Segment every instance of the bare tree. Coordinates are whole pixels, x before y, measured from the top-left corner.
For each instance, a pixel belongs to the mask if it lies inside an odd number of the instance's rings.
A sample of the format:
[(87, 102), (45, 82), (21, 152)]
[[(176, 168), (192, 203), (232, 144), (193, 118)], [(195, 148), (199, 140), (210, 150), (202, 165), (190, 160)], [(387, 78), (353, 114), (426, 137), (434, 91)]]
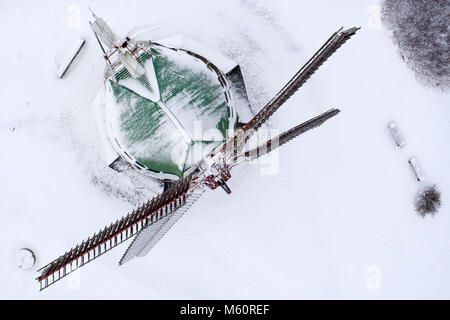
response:
[(400, 55), (407, 64), (415, 73), (417, 77), (432, 86), (446, 89), (450, 88), (449, 34), (450, 0), (383, 0), (382, 5), (382, 19), (387, 28), (392, 31), (393, 41), (397, 45)]
[(423, 188), (417, 193), (415, 201), (415, 207), (417, 212), (424, 216), (427, 214), (435, 215), (438, 211), (441, 204), (441, 192), (437, 189), (436, 185), (430, 185), (432, 186), (427, 186)]

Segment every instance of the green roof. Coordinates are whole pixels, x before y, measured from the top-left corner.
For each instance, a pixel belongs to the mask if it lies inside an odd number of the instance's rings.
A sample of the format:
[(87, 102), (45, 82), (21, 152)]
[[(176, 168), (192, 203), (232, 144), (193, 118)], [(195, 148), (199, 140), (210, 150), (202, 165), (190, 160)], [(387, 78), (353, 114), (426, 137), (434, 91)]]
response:
[[(111, 120), (115, 142), (122, 152), (130, 161), (134, 161), (152, 171), (173, 174), (181, 178), (186, 171), (206, 153), (222, 143), (226, 139), (227, 129), (235, 124), (230, 122), (231, 107), (225, 96), (226, 89), (218, 79), (217, 74), (202, 61), (181, 50), (160, 49), (153, 55), (148, 54), (140, 55), (139, 59), (145, 67), (147, 73), (134, 80), (125, 68), (116, 73), (117, 83), (109, 81), (110, 91), (114, 97), (113, 104), (110, 108), (114, 115)], [(154, 93), (159, 91), (159, 100), (148, 98), (143, 88)], [(123, 83), (131, 79), (141, 87), (130, 86)], [(156, 77), (158, 89), (153, 87), (157, 84), (151, 81), (149, 77)], [(198, 156), (194, 159), (193, 154)]]

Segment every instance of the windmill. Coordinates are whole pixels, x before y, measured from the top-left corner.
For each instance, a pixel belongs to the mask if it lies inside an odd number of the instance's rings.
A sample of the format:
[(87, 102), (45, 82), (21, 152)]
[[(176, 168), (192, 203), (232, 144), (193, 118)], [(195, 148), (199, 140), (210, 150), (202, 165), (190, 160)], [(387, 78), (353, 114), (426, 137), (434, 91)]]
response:
[[(137, 208), (127, 215), (106, 227), (40, 269), (40, 274), (37, 279), (42, 290), (129, 239), (134, 238), (120, 260), (119, 266), (136, 257), (145, 256), (204, 192), (220, 188), (230, 195), (231, 190), (227, 183), (231, 176), (231, 169), (240, 164), (254, 160), (268, 153), (301, 134), (322, 124), (339, 113), (339, 109), (332, 109), (305, 122), (273, 138), (253, 149), (246, 148), (252, 136), (309, 78), (331, 55), (360, 29), (355, 27), (347, 30), (338, 29), (292, 78), (250, 121), (246, 123), (224, 142), (216, 147), (191, 168), (183, 177), (172, 184), (160, 194)], [(146, 87), (151, 81), (145, 72), (141, 55), (165, 45), (150, 41), (137, 41), (128, 36), (120, 40), (107, 25), (104, 20), (94, 15), (95, 21), (90, 25), (103, 52), (108, 71), (113, 81), (118, 81), (114, 76), (118, 67), (125, 67), (131, 77), (139, 79)]]

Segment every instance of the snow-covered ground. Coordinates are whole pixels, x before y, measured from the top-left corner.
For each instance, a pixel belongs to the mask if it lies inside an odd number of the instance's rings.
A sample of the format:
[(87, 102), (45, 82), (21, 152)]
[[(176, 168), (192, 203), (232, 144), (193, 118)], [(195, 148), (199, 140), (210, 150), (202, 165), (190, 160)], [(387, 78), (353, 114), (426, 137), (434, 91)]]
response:
[[(0, 298), (107, 298), (213, 298), (450, 298), (450, 183), (450, 121), (449, 94), (422, 86), (399, 57), (387, 31), (377, 21), (378, 2), (370, 0), (266, 1), (243, 0), (217, 1), (145, 0), (53, 1), (2, 0), (0, 4), (0, 26), (3, 36), (0, 120), (0, 212), (2, 216), (2, 231), (0, 235)], [(149, 24), (173, 34), (182, 32), (240, 63), (254, 109), (259, 110), (338, 27), (363, 26), (362, 30), (340, 49), (271, 120), (270, 127), (285, 130), (332, 107), (342, 108), (339, 116), (280, 149), (279, 168), (274, 175), (261, 175), (261, 165), (247, 165), (235, 169), (230, 184), (233, 193), (228, 197), (220, 190), (209, 192), (185, 215), (147, 257), (134, 260), (119, 268), (117, 263), (127, 245), (119, 247), (42, 292), (38, 291), (36, 267), (31, 271), (18, 270), (14, 264), (14, 251), (22, 246), (31, 247), (37, 254), (39, 267), (51, 261), (74, 245), (131, 210), (135, 204), (149, 196), (149, 191), (135, 189), (127, 178), (106, 168), (91, 103), (102, 86), (104, 66), (99, 48), (88, 27), (89, 13), (87, 6), (91, 8), (121, 34), (139, 25)], [(441, 188), (443, 204), (437, 216), (423, 218), (414, 212), (413, 199), (419, 185), (406, 161), (413, 155), (420, 161), (429, 179)], [(62, 81), (55, 75), (58, 59), (62, 59), (71, 42), (79, 35), (88, 42)], [(398, 149), (389, 135), (387, 123), (396, 120), (408, 144), (403, 150)]]

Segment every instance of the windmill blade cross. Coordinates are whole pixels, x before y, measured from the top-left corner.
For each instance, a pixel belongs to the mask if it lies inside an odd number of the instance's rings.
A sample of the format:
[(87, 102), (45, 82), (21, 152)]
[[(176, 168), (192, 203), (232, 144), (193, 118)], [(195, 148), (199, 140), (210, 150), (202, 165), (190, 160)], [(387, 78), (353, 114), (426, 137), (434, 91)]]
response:
[[(230, 168), (236, 164), (246, 160), (253, 160), (268, 153), (303, 133), (322, 124), (339, 113), (339, 109), (332, 109), (291, 129), (253, 149), (243, 152), (244, 148), (251, 137), (310, 77), (332, 54), (360, 29), (352, 28), (342, 32), (342, 28), (335, 32), (278, 93), (247, 123), (233, 136), (190, 169), (183, 174), (188, 176), (119, 220), (90, 237), (39, 270), (40, 274), (37, 279), (42, 290), (53, 284), (72, 272), (107, 252), (130, 238), (135, 237), (118, 264), (123, 264), (135, 257), (145, 256), (184, 214), (203, 193), (207, 187), (213, 190), (220, 186), (228, 193), (232, 192), (226, 183), (231, 176)], [(160, 46), (176, 51), (181, 50), (193, 57), (200, 60), (219, 75), (219, 82), (228, 87), (227, 77), (211, 62), (194, 52), (184, 49), (172, 48), (153, 42), (139, 42), (127, 37), (122, 40), (110, 29), (104, 20), (94, 15), (95, 21), (90, 24), (96, 38), (104, 54), (107, 66), (113, 81), (117, 81), (113, 71), (122, 66), (126, 68), (132, 77), (139, 78), (144, 72), (141, 61), (134, 51), (150, 45), (154, 49)], [(109, 59), (114, 55), (115, 60)]]

